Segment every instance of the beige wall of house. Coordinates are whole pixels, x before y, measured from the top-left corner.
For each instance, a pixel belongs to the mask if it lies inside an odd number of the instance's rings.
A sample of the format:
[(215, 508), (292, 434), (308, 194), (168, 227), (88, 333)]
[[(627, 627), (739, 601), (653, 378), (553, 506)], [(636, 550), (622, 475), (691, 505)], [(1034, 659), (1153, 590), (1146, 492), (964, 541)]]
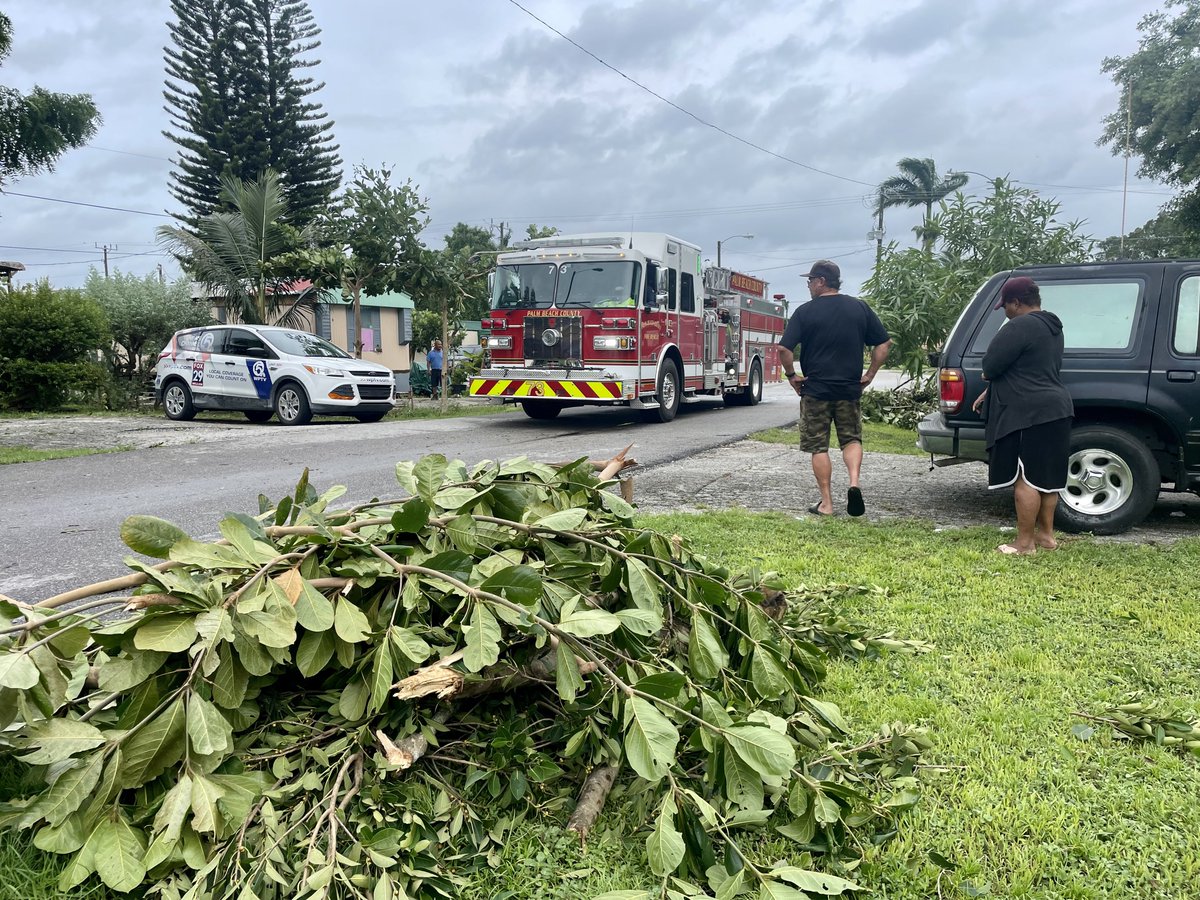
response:
[[(382, 307), (369, 307), (364, 305), (363, 351), (362, 358), (385, 366), (396, 372), (408, 372), (412, 366), (412, 343), (401, 344), (401, 317), (406, 314), (411, 315), (411, 310)], [(350, 324), (353, 318), (353, 306), (344, 304), (329, 304), (331, 342), (353, 353), (354, 349), (349, 340)], [(368, 309), (376, 310), (378, 314), (366, 313)]]

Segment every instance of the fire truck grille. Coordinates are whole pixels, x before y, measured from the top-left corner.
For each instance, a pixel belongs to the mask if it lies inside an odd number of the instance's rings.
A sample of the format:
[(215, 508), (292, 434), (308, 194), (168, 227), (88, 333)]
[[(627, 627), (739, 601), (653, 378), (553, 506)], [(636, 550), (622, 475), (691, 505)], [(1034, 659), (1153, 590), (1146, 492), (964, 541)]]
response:
[(538, 360), (567, 359), (583, 359), (583, 322), (581, 316), (527, 316), (524, 321), (524, 345), (526, 358)]

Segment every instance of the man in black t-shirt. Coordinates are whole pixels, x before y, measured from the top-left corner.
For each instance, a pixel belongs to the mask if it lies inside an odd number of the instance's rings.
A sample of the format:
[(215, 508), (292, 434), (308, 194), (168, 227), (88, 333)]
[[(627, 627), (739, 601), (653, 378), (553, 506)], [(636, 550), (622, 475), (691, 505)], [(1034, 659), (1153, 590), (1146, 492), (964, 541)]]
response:
[[(862, 445), (860, 400), (863, 388), (871, 382), (886, 359), (892, 342), (877, 315), (863, 300), (840, 293), (840, 267), (828, 260), (818, 260), (806, 275), (811, 299), (792, 314), (780, 342), (779, 358), (787, 379), (801, 399), (800, 450), (811, 454), (813, 472), (822, 496), (808, 510), (811, 514), (832, 515), (834, 511), (831, 490), (832, 465), (829, 455), (830, 425), (834, 423), (848, 476), (847, 511), (852, 516), (864, 515), (865, 506), (859, 480), (863, 452)], [(863, 373), (863, 348), (872, 347), (869, 368)], [(800, 372), (795, 371), (795, 346), (800, 345), (799, 362)]]

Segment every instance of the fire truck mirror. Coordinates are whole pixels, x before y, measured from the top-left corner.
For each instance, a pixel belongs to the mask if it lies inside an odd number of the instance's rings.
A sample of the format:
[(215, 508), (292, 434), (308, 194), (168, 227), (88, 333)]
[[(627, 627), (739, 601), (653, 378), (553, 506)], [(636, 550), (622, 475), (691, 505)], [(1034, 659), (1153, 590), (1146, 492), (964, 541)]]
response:
[(657, 271), (657, 280), (656, 303), (661, 306), (665, 306), (669, 300), (670, 282), (670, 271), (666, 268), (659, 268)]
[(494, 295), (495, 279), (495, 270), (488, 272), (487, 279), (487, 285), (489, 297)]
[(658, 305), (656, 289), (659, 280), (658, 275), (659, 271), (657, 265), (653, 263), (648, 263), (647, 268), (647, 274), (643, 299), (643, 307), (647, 309), (655, 309)]

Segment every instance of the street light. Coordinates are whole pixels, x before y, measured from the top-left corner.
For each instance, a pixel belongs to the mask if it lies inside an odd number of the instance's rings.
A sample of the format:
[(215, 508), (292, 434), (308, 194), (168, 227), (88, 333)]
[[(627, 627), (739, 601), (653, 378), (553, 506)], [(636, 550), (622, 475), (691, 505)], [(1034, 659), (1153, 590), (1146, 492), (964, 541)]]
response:
[(733, 239), (741, 238), (750, 239), (754, 238), (754, 234), (737, 234), (717, 241), (717, 267), (721, 268), (721, 248), (723, 243)]

